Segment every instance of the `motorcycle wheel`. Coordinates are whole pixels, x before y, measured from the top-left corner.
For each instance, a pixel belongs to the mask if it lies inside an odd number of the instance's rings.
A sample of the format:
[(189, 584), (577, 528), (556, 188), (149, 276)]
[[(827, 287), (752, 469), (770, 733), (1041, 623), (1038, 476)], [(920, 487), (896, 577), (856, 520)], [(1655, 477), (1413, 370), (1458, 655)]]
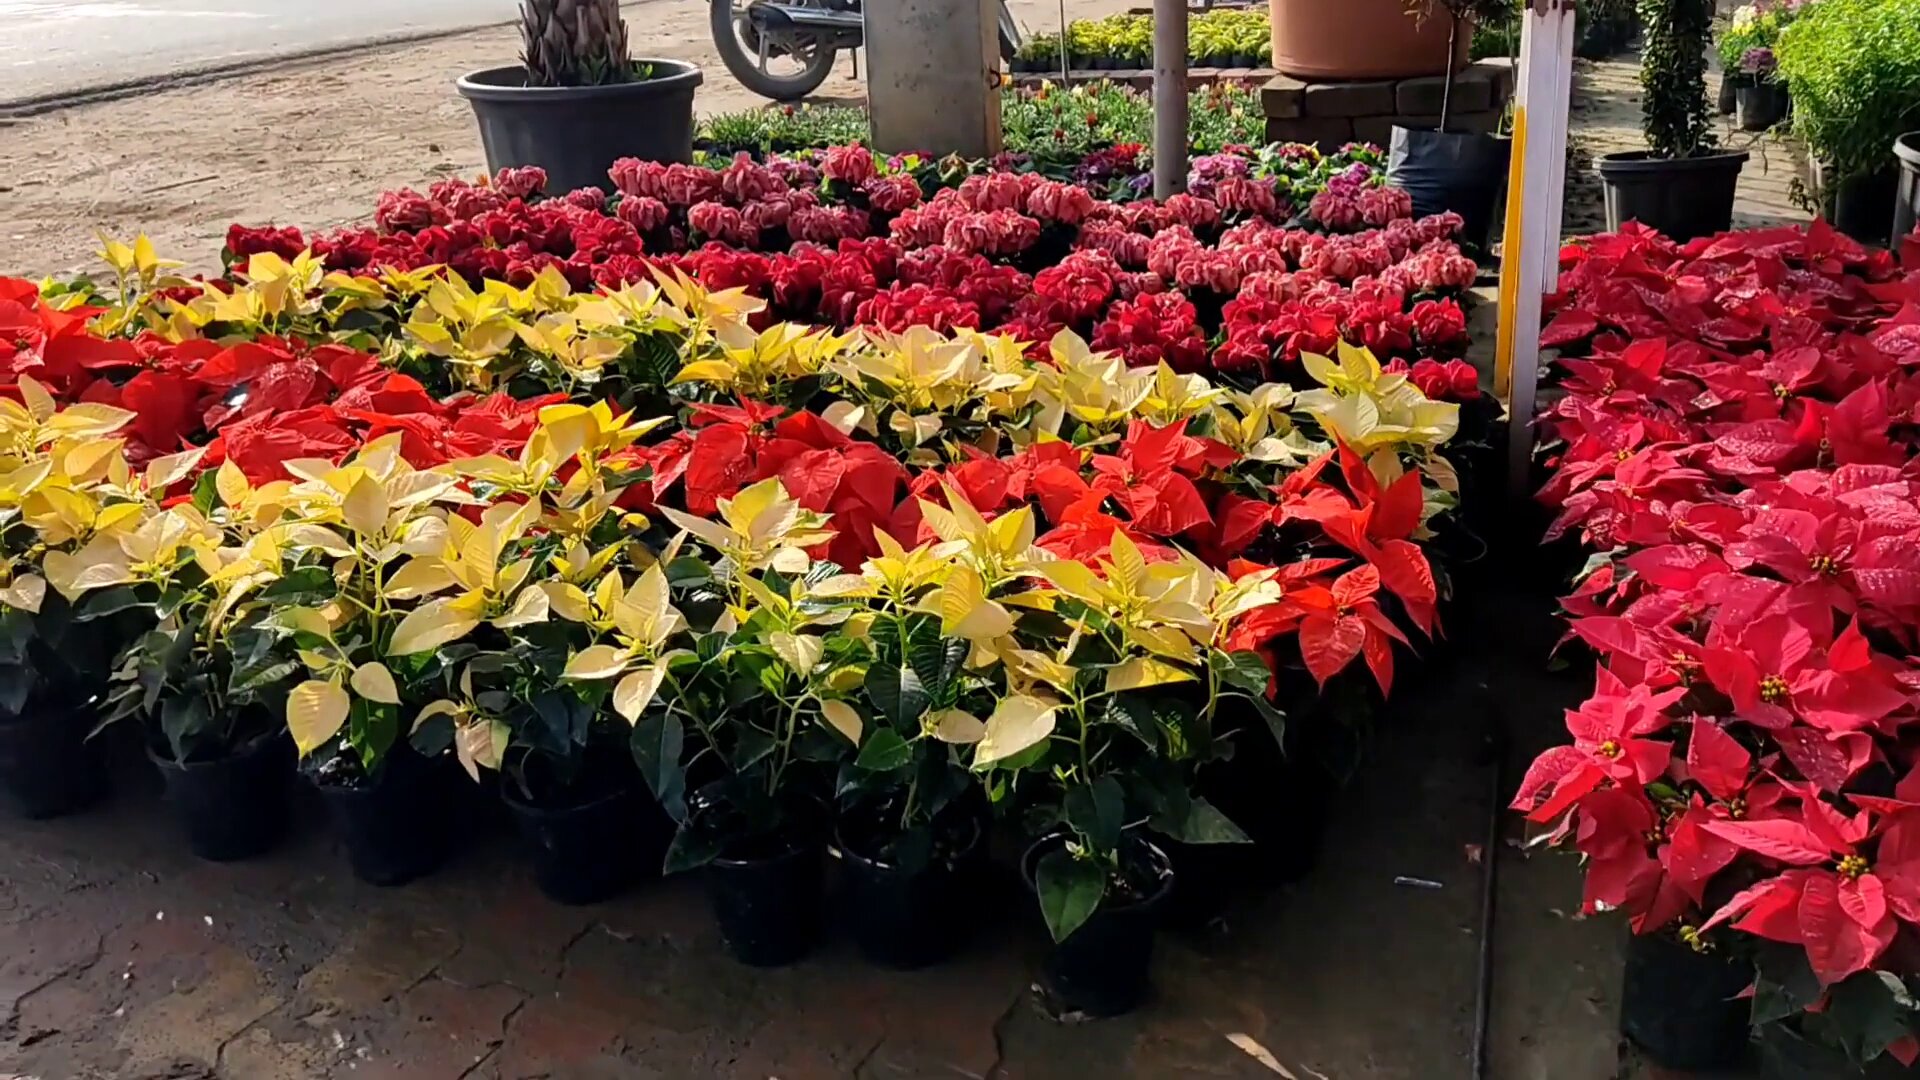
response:
[(776, 74), (763, 69), (757, 48), (743, 37), (754, 32), (745, 22), (744, 13), (735, 11), (732, 0), (710, 0), (710, 28), (716, 47), (726, 68), (746, 88), (757, 94), (778, 101), (792, 101), (803, 97), (818, 88), (830, 74), (837, 50), (815, 43), (810, 55), (800, 62), (798, 73), (790, 75)]

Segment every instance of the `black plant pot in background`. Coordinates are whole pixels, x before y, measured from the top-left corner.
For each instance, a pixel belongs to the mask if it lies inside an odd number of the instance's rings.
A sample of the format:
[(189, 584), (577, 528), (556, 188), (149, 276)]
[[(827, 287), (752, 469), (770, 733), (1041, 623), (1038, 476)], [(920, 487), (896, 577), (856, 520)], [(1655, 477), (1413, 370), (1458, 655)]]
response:
[(1756, 1033), (1755, 1042), (1761, 1080), (1912, 1080), (1920, 1075), (1920, 1066), (1907, 1067), (1890, 1054), (1883, 1054), (1862, 1068), (1856, 1067), (1841, 1053), (1810, 1041), (1798, 1033), (1780, 1024), (1767, 1024)]
[(1512, 140), (1494, 135), (1397, 126), (1392, 128), (1387, 182), (1406, 191), (1412, 199), (1416, 218), (1452, 210), (1464, 219), (1462, 239), (1484, 253), (1487, 249), (1495, 211), (1507, 180)]
[(1677, 1070), (1708, 1070), (1737, 1064), (1745, 1055), (1749, 1034), (1749, 1002), (1738, 996), (1753, 982), (1753, 965), (1717, 950), (1701, 953), (1682, 943), (1660, 935), (1634, 935), (1626, 952), (1620, 1023), (1622, 1033), (1656, 1064)]
[(550, 807), (531, 804), (510, 782), (502, 785), (502, 796), (531, 855), (536, 883), (544, 895), (561, 904), (585, 905), (612, 898), (648, 876), (657, 874), (672, 833), (672, 823), (635, 777), (631, 783), (572, 805)]
[(1738, 106), (1738, 94), (1740, 89), (1750, 84), (1750, 80), (1745, 75), (1735, 72), (1728, 72), (1723, 75), (1719, 87), (1716, 105), (1718, 113), (1723, 116), (1730, 116), (1736, 113)]
[(446, 858), (450, 839), (446, 810), (452, 795), (439, 769), (403, 744), (396, 744), (375, 776), (357, 785), (318, 784), (338, 833), (345, 843), (351, 868), (357, 878), (375, 886), (401, 885), (435, 870)]
[(835, 850), (841, 860), (842, 904), (850, 931), (863, 954), (873, 963), (896, 969), (916, 969), (944, 960), (965, 942), (965, 931), (978, 917), (986, 831), (979, 816), (970, 816), (957, 824), (948, 844), (921, 867), (908, 868), (863, 854), (860, 843), (849, 843), (849, 829), (844, 825), (836, 832)]
[(1790, 99), (1785, 85), (1771, 81), (1757, 81), (1739, 88), (1737, 95), (1737, 124), (1743, 131), (1756, 132), (1768, 130), (1786, 118)]
[(1853, 176), (1833, 183), (1830, 193), (1830, 222), (1842, 233), (1864, 244), (1886, 247), (1891, 237), (1900, 172), (1891, 166), (1876, 172)]
[(107, 789), (107, 777), (100, 748), (86, 739), (91, 719), (74, 706), (29, 702), (25, 712), (18, 716), (0, 716), (0, 800), (13, 814), (30, 819), (52, 818), (84, 809), (103, 797)]
[(1608, 230), (1616, 232), (1625, 221), (1636, 220), (1680, 242), (1725, 231), (1730, 227), (1739, 174), (1749, 155), (1746, 151), (1723, 152), (1682, 159), (1660, 159), (1647, 150), (1604, 155), (1598, 166), (1603, 182)]
[(691, 160), (694, 91), (702, 82), (702, 72), (692, 64), (669, 59), (643, 59), (635, 62), (653, 77), (629, 83), (591, 87), (528, 87), (523, 65), (477, 70), (457, 80), (457, 90), (474, 108), (489, 169), (536, 165), (547, 171), (549, 192), (557, 194), (588, 186), (612, 191), (608, 170), (614, 161), (626, 157), (684, 163)]
[(1911, 132), (1898, 137), (1893, 148), (1899, 168), (1890, 243), (1897, 248), (1903, 239), (1913, 233), (1920, 218), (1920, 132)]
[(186, 833), (190, 850), (200, 858), (220, 862), (240, 860), (264, 853), (283, 835), (287, 821), (287, 783), (292, 772), (294, 755), (290, 741), (282, 734), (258, 739), (226, 756), (212, 761), (178, 763), (149, 746), (149, 756), (163, 777), (167, 799)]
[(740, 962), (757, 967), (783, 966), (798, 961), (816, 946), (821, 935), (825, 861), (825, 845), (817, 843), (797, 843), (774, 852), (714, 859), (704, 871), (709, 900), (727, 950)]
[[(1116, 1016), (1132, 1011), (1145, 1001), (1150, 989), (1150, 970), (1154, 942), (1163, 909), (1175, 889), (1175, 874), (1168, 856), (1155, 845), (1137, 839), (1128, 843), (1126, 856), (1142, 860), (1149, 875), (1160, 882), (1156, 891), (1133, 902), (1121, 903), (1109, 895), (1089, 918), (1063, 941), (1053, 943), (1043, 962), (1039, 984), (1047, 1012), (1057, 1019)], [(1021, 861), (1022, 874), (1029, 890), (1037, 893), (1036, 874), (1040, 860), (1063, 844), (1065, 837), (1055, 832), (1029, 846)]]

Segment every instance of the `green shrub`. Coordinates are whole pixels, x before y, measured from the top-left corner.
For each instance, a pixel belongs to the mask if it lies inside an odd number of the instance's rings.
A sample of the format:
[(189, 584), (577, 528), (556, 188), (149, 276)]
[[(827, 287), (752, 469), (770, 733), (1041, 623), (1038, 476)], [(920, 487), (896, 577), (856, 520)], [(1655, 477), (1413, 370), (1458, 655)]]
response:
[(1809, 7), (1781, 33), (1777, 46), (1778, 78), (1786, 82), (1794, 103), (1794, 127), (1834, 181), (1881, 171), (1890, 165), (1892, 141), (1899, 135), (1920, 128), (1920, 0), (1823, 0)]

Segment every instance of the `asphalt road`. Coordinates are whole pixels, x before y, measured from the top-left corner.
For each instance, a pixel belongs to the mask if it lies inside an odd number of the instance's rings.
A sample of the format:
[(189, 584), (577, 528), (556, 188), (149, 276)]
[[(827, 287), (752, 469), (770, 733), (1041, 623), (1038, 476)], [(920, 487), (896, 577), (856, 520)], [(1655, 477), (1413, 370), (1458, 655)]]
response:
[(508, 21), (517, 16), (518, 0), (0, 0), (0, 104), (302, 51), (412, 33), (453, 30)]

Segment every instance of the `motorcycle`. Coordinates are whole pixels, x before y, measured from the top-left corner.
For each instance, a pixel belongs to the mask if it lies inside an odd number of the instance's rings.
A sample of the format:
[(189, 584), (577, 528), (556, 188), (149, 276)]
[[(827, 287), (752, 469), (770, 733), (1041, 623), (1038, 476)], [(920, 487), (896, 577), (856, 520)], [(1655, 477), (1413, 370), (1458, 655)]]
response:
[[(793, 101), (815, 91), (827, 77), (840, 50), (857, 50), (864, 42), (862, 0), (710, 0), (710, 26), (717, 50), (730, 73), (749, 90), (777, 101)], [(1002, 59), (1011, 60), (1022, 43), (1019, 30), (1003, 0), (996, 0), (999, 43)]]

